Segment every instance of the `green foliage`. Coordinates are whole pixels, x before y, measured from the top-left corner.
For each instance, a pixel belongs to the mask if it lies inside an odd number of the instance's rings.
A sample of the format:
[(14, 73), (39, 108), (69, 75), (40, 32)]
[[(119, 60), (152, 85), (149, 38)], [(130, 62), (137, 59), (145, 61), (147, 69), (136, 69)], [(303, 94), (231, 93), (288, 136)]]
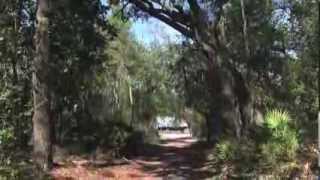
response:
[(279, 133), (285, 131), (288, 125), (291, 120), (288, 112), (287, 111), (283, 111), (278, 109), (276, 109), (267, 112), (265, 118), (265, 123), (267, 128), (276, 133), (272, 135), (274, 135), (276, 137), (280, 136)]
[(287, 78), (286, 79), (285, 84), (288, 90), (289, 98), (287, 98), (288, 103), (287, 107), (296, 117), (296, 119), (299, 119), (298, 123), (301, 128), (305, 133), (302, 135), (306, 136), (310, 136), (313, 138), (317, 135), (317, 131), (316, 127), (317, 121), (316, 122), (317, 113), (319, 109), (319, 92), (318, 94), (319, 87), (318, 80), (319, 66), (318, 62), (319, 52), (319, 26), (318, 20), (319, 18), (318, 9), (316, 5), (313, 5), (313, 3), (308, 1), (306, 4), (296, 7), (303, 11), (307, 11), (301, 15), (297, 14), (298, 18), (303, 19), (299, 22), (303, 28), (301, 31), (296, 32), (305, 39), (304, 45), (299, 52), (298, 57), (294, 60), (288, 62)]
[(230, 161), (235, 159), (236, 158), (236, 154), (238, 150), (238, 146), (237, 142), (228, 139), (224, 139), (220, 141), (216, 144), (215, 151), (217, 158), (221, 161)]
[(278, 143), (270, 142), (269, 143), (263, 144), (261, 146), (261, 154), (263, 158), (263, 162), (267, 164), (275, 165), (278, 161), (279, 160), (279, 156), (283, 153), (282, 148)]
[(1, 169), (1, 166), (0, 169), (0, 180), (17, 180), (23, 178), (23, 176), (22, 175), (18, 169), (15, 169), (15, 167), (9, 167), (11, 168), (7, 167), (6, 169)]
[(14, 136), (13, 129), (11, 128), (3, 128), (5, 129), (1, 129), (0, 132), (0, 147), (2, 150), (10, 144), (14, 140)]
[(14, 149), (15, 140), (13, 128), (4, 128), (0, 130), (0, 172), (0, 178), (2, 178), (1, 175), (1, 169), (3, 168), (6, 175), (7, 176), (13, 177), (16, 175), (16, 171), (12, 168), (11, 169), (12, 161), (12, 156), (13, 156), (12, 152)]
[(299, 147), (298, 136), (297, 132), (295, 128), (291, 127), (291, 119), (288, 112), (276, 109), (274, 110), (268, 111), (265, 117), (265, 127), (267, 132), (266, 137), (266, 142), (261, 145), (261, 154), (264, 161), (269, 164), (274, 164), (281, 160), (292, 160), (295, 158), (297, 151)]
[[(55, 88), (56, 96), (65, 98), (58, 100), (55, 105), (56, 114), (61, 114), (56, 118), (60, 118), (58, 123), (57, 134), (62, 134), (62, 142), (65, 138), (86, 141), (90, 144), (101, 145), (114, 148), (121, 148), (134, 131), (139, 131), (143, 132), (145, 140), (149, 142), (158, 140), (157, 132), (153, 124), (157, 115), (174, 115), (177, 111), (177, 103), (179, 99), (173, 90), (173, 86), (170, 80), (170, 73), (168, 69), (174, 54), (169, 49), (157, 44), (152, 47), (148, 48), (136, 41), (129, 32), (131, 22), (125, 22), (118, 16), (112, 16), (108, 18), (110, 25), (117, 29), (116, 36), (112, 37), (107, 33), (104, 38), (108, 40), (108, 44), (105, 44), (102, 56), (99, 63), (87, 64), (86, 68), (93, 67), (83, 70), (75, 66), (85, 60), (85, 58), (76, 60), (68, 59), (72, 61), (73, 65), (69, 67), (68, 63), (62, 62), (59, 66), (68, 68), (66, 72), (58, 72), (59, 79), (65, 79), (65, 81), (60, 81)], [(82, 47), (74, 39), (72, 42), (76, 48), (74, 50)], [(73, 54), (78, 56), (78, 52), (62, 48)], [(62, 53), (61, 57), (68, 58), (69, 55)], [(57, 42), (65, 39), (57, 36)], [(57, 51), (63, 47), (54, 45)], [(63, 46), (67, 47), (70, 45), (62, 43)], [(74, 85), (68, 85), (71, 83), (78, 83)], [(79, 78), (75, 82), (75, 76)], [(68, 84), (67, 88), (62, 84)], [(85, 140), (80, 136), (86, 136)], [(68, 72), (71, 70), (72, 74)]]
[(15, 136), (15, 132), (13, 127), (3, 127), (0, 130), (0, 179), (9, 180), (13, 179), (13, 180), (17, 179), (22, 179), (23, 177), (23, 171), (19, 168), (21, 168), (18, 164), (23, 162), (22, 158), (18, 158), (16, 154), (16, 147), (17, 141)]
[(191, 111), (191, 109), (186, 109), (183, 116), (184, 116), (183, 119), (185, 119), (188, 123), (190, 125), (190, 129), (192, 133), (193, 136), (198, 138), (200, 139), (204, 137), (206, 137), (207, 130), (206, 125), (206, 121), (204, 116), (198, 112), (196, 111)]
[(113, 123), (114, 124), (110, 123), (109, 122), (110, 126), (106, 128), (104, 128), (104, 132), (99, 136), (101, 137), (106, 136), (104, 135), (108, 134), (108, 136), (104, 138), (101, 138), (101, 140), (100, 144), (106, 146), (108, 146), (112, 148), (123, 148), (126, 144), (126, 142), (132, 132), (132, 129), (126, 125), (125, 124)]
[[(130, 139), (139, 139), (134, 141), (154, 142), (158, 137), (153, 125), (156, 116), (174, 116), (179, 118), (185, 109), (191, 109), (187, 118), (194, 136), (203, 137), (207, 128), (204, 115), (217, 105), (209, 87), (208, 74), (208, 61), (195, 42), (186, 41), (161, 45), (156, 43), (147, 47), (137, 41), (130, 32), (132, 21), (124, 21), (120, 15), (110, 15), (100, 1), (80, 0), (71, 0), (65, 3), (57, 2), (52, 3), (53, 12), (50, 16), (50, 86), (52, 102), (52, 117), (55, 121), (55, 128), (58, 142), (62, 143), (71, 141), (94, 147), (98, 145), (114, 148), (124, 147)], [(253, 145), (247, 146), (226, 138), (217, 144), (215, 152), (220, 161), (230, 161), (237, 159), (252, 159), (248, 156), (262, 156), (262, 160), (271, 165), (283, 160), (291, 160), (295, 158), (299, 145), (300, 132), (306, 132), (302, 135), (316, 134), (316, 115), (319, 110), (318, 76), (319, 70), (319, 14), (318, 3), (314, 1), (263, 1), (244, 1), (246, 18), (249, 22), (247, 27), (250, 58), (246, 55), (244, 50), (241, 8), (239, 0), (231, 0), (226, 4), (215, 34), (222, 44), (227, 45), (216, 52), (223, 57), (224, 49), (230, 58), (226, 61), (245, 76), (255, 98), (254, 106), (264, 110), (273, 107), (279, 107), (289, 111), (275, 110), (267, 112), (265, 119), (265, 141), (257, 142), (260, 151), (255, 152)], [(36, 1), (32, 0), (12, 0), (0, 5), (0, 164), (13, 168), (12, 162), (15, 150), (29, 150), (27, 143), (32, 133), (31, 121), (32, 113), (31, 75), (34, 56), (34, 42)], [(160, 1), (176, 10), (174, 13), (187, 12), (186, 1)], [(5, 172), (11, 177), (16, 176), (16, 171), (12, 168)], [(211, 1), (204, 1), (210, 13)], [(248, 150), (253, 153), (242, 153)], [(111, 13), (118, 12), (121, 7)]]
[[(0, 60), (0, 179), (22, 179), (20, 170), (17, 164), (23, 162), (22, 158), (17, 157), (20, 152), (28, 150), (27, 143), (31, 135), (32, 130), (31, 126), (32, 104), (30, 82), (31, 78), (31, 65), (34, 53), (32, 42), (34, 29), (33, 22), (28, 21), (27, 15), (29, 17), (33, 16), (35, 4), (34, 1), (24, 0), (25, 1), (14, 0), (4, 4), (0, 3)], [(22, 16), (22, 12), (26, 13)]]

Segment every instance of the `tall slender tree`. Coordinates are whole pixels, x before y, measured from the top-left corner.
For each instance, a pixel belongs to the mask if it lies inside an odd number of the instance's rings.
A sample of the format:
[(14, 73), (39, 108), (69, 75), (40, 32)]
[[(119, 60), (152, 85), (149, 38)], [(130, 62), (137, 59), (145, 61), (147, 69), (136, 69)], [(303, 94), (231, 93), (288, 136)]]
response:
[(49, 85), (49, 52), (50, 54), (49, 45), (49, 13), (50, 9), (49, 5), (49, 0), (38, 0), (37, 5), (37, 10), (36, 17), (37, 21), (36, 28), (35, 41), (36, 53), (33, 65), (33, 78), (32, 76), (34, 109), (33, 122), (34, 155), (33, 153), (35, 163), (39, 166), (39, 168), (45, 171), (49, 170), (52, 165), (52, 152), (51, 129), (50, 108)]

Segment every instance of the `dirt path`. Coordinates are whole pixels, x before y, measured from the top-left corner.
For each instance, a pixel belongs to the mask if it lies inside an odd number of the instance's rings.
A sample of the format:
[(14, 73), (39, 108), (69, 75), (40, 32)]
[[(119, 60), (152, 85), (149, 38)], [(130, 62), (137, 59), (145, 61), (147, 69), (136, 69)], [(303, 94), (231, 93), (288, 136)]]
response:
[(123, 159), (121, 163), (115, 165), (105, 164), (97, 165), (93, 166), (88, 164), (88, 160), (80, 159), (73, 166), (57, 167), (52, 170), (52, 176), (58, 180), (66, 179), (87, 180), (117, 179), (124, 180), (129, 179), (150, 180), (167, 179), (165, 180), (204, 179), (212, 177), (213, 173), (209, 171), (210, 167), (210, 163), (206, 161), (204, 145), (196, 143), (196, 139), (191, 138), (189, 134), (183, 134), (171, 133), (169, 134), (161, 134), (162, 143), (158, 145), (150, 145), (145, 148), (146, 149), (141, 156), (136, 157), (132, 159)]

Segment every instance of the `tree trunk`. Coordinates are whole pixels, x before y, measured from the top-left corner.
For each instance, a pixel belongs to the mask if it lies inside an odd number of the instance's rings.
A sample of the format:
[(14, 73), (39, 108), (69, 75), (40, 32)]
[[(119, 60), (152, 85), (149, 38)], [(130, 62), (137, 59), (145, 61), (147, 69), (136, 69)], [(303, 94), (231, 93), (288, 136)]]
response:
[(207, 143), (210, 143), (211, 141), (211, 135), (212, 137), (211, 132), (212, 132), (210, 115), (208, 114), (205, 115), (206, 125), (207, 132), (206, 135), (206, 139)]
[(240, 0), (241, 7), (241, 11), (243, 24), (243, 29), (242, 27), (244, 41), (245, 51), (246, 58), (248, 58), (250, 56), (250, 52), (248, 39), (247, 28), (247, 20), (245, 10), (244, 0)]
[(208, 59), (208, 72), (207, 77), (211, 94), (214, 102), (213, 106), (216, 107), (212, 110), (217, 118), (212, 118), (214, 125), (212, 126), (218, 126), (226, 132), (224, 133), (231, 134), (239, 139), (243, 136), (247, 134), (247, 130), (250, 125), (252, 117), (251, 115), (252, 109), (252, 101), (250, 97), (250, 93), (243, 77), (237, 70), (230, 65), (223, 64), (223, 65), (216, 62), (222, 62), (221, 58), (213, 53), (214, 51), (206, 52)]
[(50, 115), (50, 104), (49, 81), (49, 30), (48, 32), (49, 24), (49, 0), (38, 0), (37, 5), (37, 22), (35, 38), (36, 54), (35, 59), (33, 65), (33, 73), (32, 77), (33, 89), (34, 111), (33, 118), (33, 132), (34, 144), (33, 155), (34, 161), (38, 166), (41, 170), (45, 171), (49, 170), (52, 166), (52, 148), (51, 131), (52, 129)]

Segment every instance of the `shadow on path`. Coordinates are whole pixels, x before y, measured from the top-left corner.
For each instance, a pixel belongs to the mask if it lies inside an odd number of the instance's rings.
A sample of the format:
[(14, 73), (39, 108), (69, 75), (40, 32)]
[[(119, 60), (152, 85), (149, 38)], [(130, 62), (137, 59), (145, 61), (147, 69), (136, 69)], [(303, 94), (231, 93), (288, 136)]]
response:
[(161, 144), (157, 145), (147, 145), (144, 150), (143, 155), (136, 158), (132, 161), (140, 165), (142, 171), (152, 175), (153, 177), (157, 177), (163, 179), (205, 179), (214, 176), (214, 172), (212, 171), (212, 167), (208, 161), (206, 157), (208, 146), (204, 143), (197, 142), (197, 141), (186, 134), (175, 134), (166, 134), (162, 135), (162, 139)]
[(124, 180), (134, 179), (145, 180), (158, 180), (162, 179), (167, 180), (197, 180), (209, 178), (214, 176), (216, 172), (214, 172), (214, 165), (207, 161), (206, 155), (207, 151), (211, 149), (205, 143), (201, 143), (187, 134), (175, 133), (167, 133), (165, 134), (161, 134), (161, 143), (156, 145), (148, 145), (141, 147), (140, 156), (133, 157), (129, 159), (118, 159), (119, 162), (113, 163), (109, 160), (104, 161), (101, 159), (91, 160), (86, 157), (70, 157), (72, 164), (68, 164), (64, 166), (59, 165), (52, 170), (50, 174), (54, 179), (59, 180), (63, 179), (74, 180), (72, 179), (81, 180), (119, 179)]

